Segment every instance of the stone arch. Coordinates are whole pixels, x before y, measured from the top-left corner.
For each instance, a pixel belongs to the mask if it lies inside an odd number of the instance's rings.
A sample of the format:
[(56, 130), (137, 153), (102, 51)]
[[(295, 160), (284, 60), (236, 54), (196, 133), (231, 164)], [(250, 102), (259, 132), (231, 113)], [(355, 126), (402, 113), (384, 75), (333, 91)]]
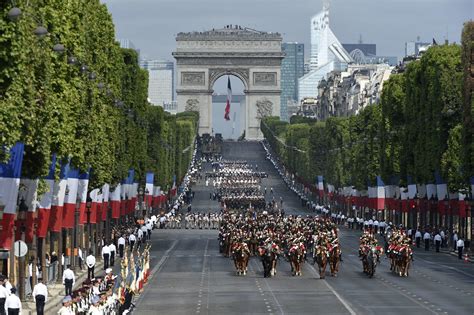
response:
[(209, 69), (209, 90), (213, 90), (213, 87), (216, 81), (223, 76), (228, 75), (232, 75), (238, 78), (243, 82), (244, 86), (244, 90), (248, 90), (250, 86), (249, 77), (249, 69)]

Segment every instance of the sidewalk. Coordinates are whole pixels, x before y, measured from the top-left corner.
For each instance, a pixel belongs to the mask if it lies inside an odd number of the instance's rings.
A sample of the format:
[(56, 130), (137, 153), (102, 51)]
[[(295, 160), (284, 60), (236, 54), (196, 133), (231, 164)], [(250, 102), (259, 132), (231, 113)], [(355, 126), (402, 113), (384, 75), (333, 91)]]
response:
[[(48, 289), (48, 300), (46, 303), (44, 311), (45, 314), (56, 314), (62, 306), (62, 301), (65, 295), (65, 290), (64, 285), (59, 283), (47, 285)], [(27, 300), (22, 302), (23, 309), (22, 314), (27, 315), (32, 315), (36, 314), (36, 306), (34, 301), (32, 297)], [(87, 268), (84, 263), (84, 267), (82, 271), (78, 270), (75, 270), (76, 277), (76, 281), (73, 290), (78, 289), (87, 278)], [(103, 268), (103, 261), (97, 259), (95, 270), (96, 275), (101, 275), (104, 273)]]

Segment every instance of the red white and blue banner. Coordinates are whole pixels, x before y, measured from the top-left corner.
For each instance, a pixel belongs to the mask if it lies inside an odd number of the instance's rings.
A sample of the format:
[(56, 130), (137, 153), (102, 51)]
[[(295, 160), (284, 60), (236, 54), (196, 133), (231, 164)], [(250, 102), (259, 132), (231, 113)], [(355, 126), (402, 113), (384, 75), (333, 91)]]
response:
[(77, 169), (70, 168), (67, 177), (67, 189), (66, 193), (63, 213), (62, 220), (63, 220), (62, 225), (63, 228), (74, 228), (77, 197), (79, 182), (79, 170)]
[(432, 184), (427, 184), (426, 187), (426, 198), (429, 200), (437, 197), (437, 192), (436, 185)]
[(378, 210), (383, 210), (385, 207), (385, 185), (381, 177), (382, 176), (377, 176), (376, 181), (376, 185), (375, 190), (376, 188), (375, 195), (376, 200), (375, 209)]
[(229, 121), (230, 119), (230, 111), (232, 96), (232, 90), (231, 86), (230, 77), (228, 77), (227, 94), (227, 100), (225, 109), (225, 113), (224, 117), (226, 121)]
[(319, 175), (317, 177), (317, 189), (319, 197), (323, 197), (324, 193), (324, 180), (323, 176)]
[(154, 173), (148, 172), (146, 175), (146, 180), (145, 193), (146, 203), (147, 207), (151, 207), (154, 190)]
[[(32, 244), (34, 236), (35, 214), (38, 202), (37, 203), (37, 198), (38, 180), (25, 179), (21, 179), (20, 182), (19, 198), (20, 202), (23, 201), (28, 208), (26, 218), (26, 222), (20, 222), (17, 218), (17, 223), (25, 225), (25, 241)], [(17, 230), (16, 238), (21, 240), (21, 230), (19, 227)]]
[(402, 212), (407, 212), (409, 211), (408, 198), (409, 197), (408, 188), (404, 187), (400, 187), (400, 191), (401, 207)]
[(438, 199), (438, 210), (439, 214), (443, 215), (446, 214), (447, 208), (446, 210), (445, 200), (447, 200), (449, 196), (448, 195), (447, 185), (446, 183), (438, 173), (435, 174), (436, 186), (436, 191)]
[(100, 196), (101, 197), (100, 202), (103, 210), (104, 208), (107, 214), (109, 208), (110, 194), (110, 185), (107, 183), (102, 186), (102, 192)]
[(93, 224), (97, 223), (98, 200), (98, 199), (100, 191), (99, 189), (93, 189), (89, 194), (89, 196), (91, 200), (90, 214), (89, 219), (89, 223)]
[(1, 221), (2, 229), (0, 232), (0, 248), (6, 249), (10, 249), (13, 241), (13, 230), (15, 219), (17, 204), (17, 200), (20, 181), (22, 164), (24, 152), (24, 143), (16, 143), (9, 151), (10, 156), (7, 163), (0, 163), (0, 208), (3, 208), (3, 216)]
[(110, 197), (111, 197), (112, 217), (113, 219), (117, 219), (120, 218), (121, 213), (120, 208), (121, 210), (121, 197), (122, 185), (118, 184), (114, 190), (112, 192)]
[(39, 207), (37, 217), (37, 237), (41, 238), (45, 238), (47, 235), (49, 223), (52, 204), (53, 198), (54, 185), (54, 181), (56, 162), (56, 155), (53, 155), (52, 160), (48, 174), (44, 180), (48, 189), (42, 196), (39, 196)]
[(152, 202), (153, 207), (157, 207), (159, 206), (161, 202), (160, 197), (161, 199), (161, 187), (159, 186), (154, 186), (153, 197), (153, 204)]
[(139, 184), (136, 182), (135, 181), (132, 185), (132, 191), (131, 196), (132, 196), (131, 200), (130, 213), (132, 213), (135, 211), (137, 204), (138, 194), (138, 190)]
[(69, 162), (61, 165), (60, 175), (59, 181), (55, 182), (54, 187), (53, 194), (53, 198), (50, 217), (49, 222), (49, 229), (53, 232), (60, 232), (62, 228), (62, 220), (64, 208), (65, 195), (67, 186), (67, 177), (69, 170)]
[(78, 198), (79, 202), (79, 222), (77, 222), (81, 225), (87, 223), (86, 205), (87, 201), (87, 195), (89, 183), (89, 172), (87, 172), (79, 175), (77, 200)]

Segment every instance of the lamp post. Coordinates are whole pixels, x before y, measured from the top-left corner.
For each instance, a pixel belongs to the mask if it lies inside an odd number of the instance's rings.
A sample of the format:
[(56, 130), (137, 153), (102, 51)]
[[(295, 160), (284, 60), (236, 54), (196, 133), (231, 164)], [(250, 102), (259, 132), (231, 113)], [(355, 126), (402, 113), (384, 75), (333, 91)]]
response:
[(91, 211), (92, 199), (88, 196), (86, 204), (87, 225), (87, 238), (86, 236), (87, 244), (87, 252), (88, 254), (91, 249), (91, 237), (92, 233), (91, 228)]
[[(25, 256), (23, 256), (18, 258), (19, 262), (18, 267), (18, 279), (19, 295), (21, 301), (25, 300)], [(25, 234), (26, 228), (25, 224), (26, 216), (28, 210), (28, 206), (26, 204), (24, 199), (22, 198), (20, 201), (18, 209), (19, 209), (18, 214), (18, 219), (21, 223), (20, 228), (20, 238), (23, 242), (25, 239)]]

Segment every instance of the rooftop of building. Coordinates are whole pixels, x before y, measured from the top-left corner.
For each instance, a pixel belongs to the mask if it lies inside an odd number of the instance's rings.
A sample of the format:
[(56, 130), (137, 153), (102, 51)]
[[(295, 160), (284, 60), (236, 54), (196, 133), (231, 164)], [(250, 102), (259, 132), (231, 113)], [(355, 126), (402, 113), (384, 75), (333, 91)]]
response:
[(201, 32), (193, 31), (195, 32), (181, 32), (177, 34), (176, 39), (177, 41), (196, 40), (237, 40), (241, 39), (250, 40), (282, 40), (282, 37), (280, 33), (267, 32), (263, 31), (259, 31), (251, 28), (245, 27), (238, 25), (234, 25), (230, 24), (222, 28)]

